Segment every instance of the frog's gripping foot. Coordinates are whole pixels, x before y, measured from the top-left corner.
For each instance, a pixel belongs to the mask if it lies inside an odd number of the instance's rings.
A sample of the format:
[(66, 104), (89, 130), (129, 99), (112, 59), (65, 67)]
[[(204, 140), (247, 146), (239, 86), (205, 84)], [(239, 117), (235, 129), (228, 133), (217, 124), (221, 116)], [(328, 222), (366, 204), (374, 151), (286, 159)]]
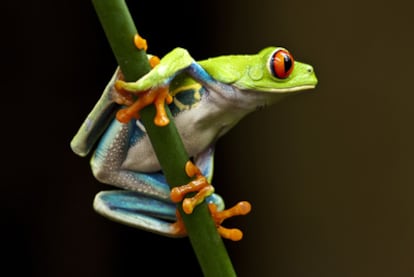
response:
[[(241, 201), (231, 208), (226, 210), (221, 211), (217, 211), (217, 207), (214, 203), (209, 203), (208, 206), (209, 210), (217, 228), (217, 230), (221, 237), (234, 241), (238, 241), (243, 238), (243, 234), (241, 230), (236, 228), (226, 228), (221, 225), (224, 220), (231, 217), (239, 215), (245, 215), (249, 213), (251, 209), (250, 203), (246, 201)], [(171, 225), (173, 232), (177, 236), (185, 236), (187, 233), (182, 218), (180, 214), (177, 209), (176, 215), (177, 221)]]
[[(169, 93), (169, 87), (159, 87), (147, 91), (139, 92), (138, 99), (127, 107), (118, 111), (116, 115), (117, 120), (122, 123), (128, 123), (132, 118), (139, 119), (139, 113), (142, 109), (151, 104), (154, 103), (156, 110), (156, 115), (154, 119), (154, 123), (158, 126), (163, 126), (168, 125), (169, 121), (165, 108), (165, 103), (170, 104), (173, 100), (171, 95)], [(124, 81), (118, 80), (115, 85), (118, 91), (123, 91), (122, 87), (125, 83)]]
[[(188, 161), (185, 168), (188, 177), (194, 177), (196, 179), (185, 185), (173, 188), (171, 192), (171, 198), (173, 202), (177, 203), (184, 200), (182, 205), (183, 209), (186, 214), (191, 214), (194, 208), (203, 201), (208, 196), (214, 192), (214, 187), (210, 185), (206, 179), (192, 162)], [(231, 208), (219, 212), (216, 205), (212, 203), (208, 204), (209, 209), (220, 235), (224, 238), (236, 241), (241, 240), (244, 234), (238, 229), (229, 229), (221, 226), (221, 223), (228, 218), (239, 215), (245, 215), (249, 213), (251, 209), (250, 203), (246, 201), (241, 201)], [(177, 211), (177, 221), (174, 225), (178, 235), (185, 231), (185, 227), (179, 214)], [(183, 199), (186, 194), (192, 192), (197, 192), (195, 196)]]
[[(203, 201), (206, 197), (211, 195), (214, 191), (214, 187), (209, 184), (206, 178), (202, 175), (200, 170), (190, 161), (186, 163), (185, 169), (186, 173), (189, 177), (195, 177), (195, 179), (187, 184), (179, 187), (174, 187), (171, 191), (170, 197), (173, 202), (178, 203), (184, 199), (183, 203), (183, 209), (186, 214), (191, 214), (194, 208)], [(197, 192), (195, 196), (183, 199), (189, 192)]]
[[(158, 126), (164, 126), (168, 124), (169, 120), (164, 107), (165, 103), (170, 104), (173, 100), (171, 95), (169, 93), (169, 87), (158, 87), (145, 91), (129, 92), (126, 88), (128, 87), (128, 83), (122, 80), (116, 80), (115, 87), (118, 94), (115, 100), (118, 104), (125, 105), (128, 107), (118, 111), (116, 115), (117, 120), (122, 123), (127, 123), (134, 118), (139, 119), (139, 111), (151, 104), (154, 103), (157, 112), (153, 122)], [(148, 47), (146, 40), (137, 34), (134, 36), (134, 45), (140, 50), (146, 51)], [(157, 56), (151, 56), (149, 59), (150, 66), (152, 68), (159, 64), (160, 60)], [(138, 97), (135, 101), (133, 95), (137, 95)]]

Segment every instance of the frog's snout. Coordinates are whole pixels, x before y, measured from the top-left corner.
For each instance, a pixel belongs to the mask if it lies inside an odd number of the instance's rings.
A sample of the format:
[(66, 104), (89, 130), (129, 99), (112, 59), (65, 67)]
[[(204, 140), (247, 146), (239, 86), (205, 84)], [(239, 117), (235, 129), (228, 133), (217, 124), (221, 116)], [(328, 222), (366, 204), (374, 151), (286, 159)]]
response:
[(316, 86), (318, 82), (313, 66), (309, 65), (307, 65), (305, 69), (308, 75), (312, 82), (312, 85)]

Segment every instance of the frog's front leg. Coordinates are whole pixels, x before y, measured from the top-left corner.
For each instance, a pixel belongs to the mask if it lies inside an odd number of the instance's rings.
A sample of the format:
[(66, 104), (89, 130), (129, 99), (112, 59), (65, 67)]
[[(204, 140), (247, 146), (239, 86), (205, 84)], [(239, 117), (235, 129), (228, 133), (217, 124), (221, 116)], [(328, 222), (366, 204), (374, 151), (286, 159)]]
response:
[(123, 123), (127, 123), (134, 118), (138, 118), (140, 110), (152, 103), (154, 103), (157, 111), (154, 122), (157, 126), (164, 126), (168, 124), (169, 120), (166, 114), (165, 107), (165, 103), (170, 104), (173, 100), (171, 95), (169, 93), (169, 83), (176, 75), (192, 66), (195, 62), (194, 60), (185, 49), (180, 48), (176, 48), (161, 59), (151, 71), (135, 82), (126, 82), (122, 80), (116, 81), (115, 86), (118, 92), (123, 95), (127, 95), (129, 93), (136, 97), (136, 101), (132, 104), (128, 103), (126, 108), (119, 110), (116, 116), (119, 121)]
[[(168, 90), (168, 86), (164, 86), (152, 89), (140, 93), (138, 100), (132, 103), (125, 108), (119, 110), (116, 115), (117, 120), (123, 123), (128, 123), (132, 118), (139, 119), (139, 111), (150, 104), (154, 103), (156, 110), (156, 115), (154, 119), (154, 124), (158, 126), (164, 126), (168, 124), (169, 120), (165, 110), (165, 103), (170, 104), (173, 100)], [(121, 83), (118, 82), (117, 90), (122, 91)]]

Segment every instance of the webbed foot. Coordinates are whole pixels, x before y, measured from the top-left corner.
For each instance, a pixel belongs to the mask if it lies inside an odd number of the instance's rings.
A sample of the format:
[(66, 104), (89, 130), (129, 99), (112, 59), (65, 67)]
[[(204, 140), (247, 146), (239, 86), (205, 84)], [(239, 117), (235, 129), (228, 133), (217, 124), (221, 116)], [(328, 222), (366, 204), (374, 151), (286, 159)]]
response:
[(251, 204), (246, 201), (241, 201), (231, 208), (222, 211), (218, 211), (216, 205), (212, 203), (208, 204), (209, 209), (214, 221), (215, 221), (219, 234), (224, 238), (229, 239), (234, 241), (238, 241), (242, 239), (243, 235), (242, 231), (236, 228), (229, 229), (222, 226), (221, 225), (224, 220), (231, 217), (240, 215), (244, 215), (248, 214), (251, 210)]
[[(170, 104), (173, 100), (171, 95), (169, 93), (169, 87), (158, 87), (147, 91), (139, 92), (138, 99), (127, 107), (119, 110), (116, 115), (117, 120), (122, 123), (128, 123), (132, 118), (138, 119), (140, 111), (147, 106), (153, 103), (156, 108), (156, 115), (154, 119), (154, 123), (158, 126), (163, 126), (168, 125), (169, 121), (165, 108), (165, 103)], [(122, 91), (124, 84), (128, 84), (126, 82), (119, 80), (115, 84), (117, 91)]]
[[(207, 182), (206, 178), (201, 173), (199, 169), (193, 163), (189, 161), (186, 165), (185, 169), (188, 176), (191, 177), (195, 177), (195, 179), (189, 183), (185, 185), (173, 188), (170, 195), (173, 202), (177, 203), (184, 200), (182, 204), (183, 210), (186, 214), (191, 214), (195, 207), (203, 201), (208, 196), (214, 192), (214, 187)], [(220, 226), (225, 219), (235, 216), (248, 214), (251, 210), (251, 204), (246, 201), (242, 201), (230, 208), (225, 210), (219, 211), (214, 203), (209, 203), (208, 206), (219, 233), (224, 238), (235, 241), (242, 240), (243, 234), (241, 230), (234, 228), (231, 229)], [(175, 223), (176, 229), (181, 232), (185, 232), (185, 227), (179, 214), (177, 211), (177, 222)], [(184, 199), (186, 194), (192, 192), (197, 192), (194, 196)]]
[[(139, 111), (140, 111), (147, 106), (154, 103), (156, 110), (156, 115), (153, 122), (158, 126), (164, 126), (168, 124), (169, 120), (164, 107), (165, 103), (170, 104), (173, 100), (171, 94), (170, 96), (168, 86), (164, 86), (142, 91), (135, 91), (133, 83), (126, 82), (121, 78), (115, 82), (115, 87), (118, 94), (115, 99), (118, 104), (125, 105), (128, 107), (118, 111), (116, 117), (119, 122), (124, 123), (128, 123), (132, 118), (139, 119)], [(137, 34), (134, 36), (134, 44), (138, 49), (146, 51), (148, 47), (147, 41)], [(149, 63), (152, 68), (159, 64), (160, 60), (157, 56), (149, 56)]]
[[(170, 197), (173, 202), (178, 203), (184, 199), (182, 206), (185, 213), (187, 214), (191, 214), (194, 208), (203, 201), (207, 196), (211, 195), (214, 191), (214, 186), (210, 185), (205, 176), (203, 176), (200, 170), (190, 161), (186, 162), (185, 171), (189, 177), (195, 177), (195, 179), (187, 184), (182, 186), (174, 187), (171, 191)], [(183, 199), (189, 192), (198, 192), (192, 197)]]

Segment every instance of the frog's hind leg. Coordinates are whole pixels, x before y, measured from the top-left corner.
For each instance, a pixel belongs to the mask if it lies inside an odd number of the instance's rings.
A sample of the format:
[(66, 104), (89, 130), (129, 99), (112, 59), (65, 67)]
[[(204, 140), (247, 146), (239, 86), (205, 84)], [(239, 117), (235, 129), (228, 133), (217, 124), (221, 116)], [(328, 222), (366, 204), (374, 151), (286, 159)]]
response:
[(182, 237), (186, 235), (185, 229), (182, 229), (176, 222), (176, 205), (171, 203), (150, 198), (135, 192), (122, 190), (115, 190), (113, 191), (102, 191), (95, 196), (94, 204), (94, 208), (97, 212), (111, 220), (136, 228), (141, 229), (165, 236), (174, 237)]
[(97, 180), (103, 183), (119, 187), (120, 188), (137, 192), (144, 194), (150, 197), (166, 201), (169, 201), (169, 188), (164, 177), (161, 172), (147, 173), (136, 172), (128, 169), (123, 166), (126, 157), (131, 144), (132, 139), (136, 140), (147, 136), (140, 129), (134, 126), (134, 122), (123, 124), (114, 120), (102, 138), (91, 160), (91, 165), (92, 171)]

